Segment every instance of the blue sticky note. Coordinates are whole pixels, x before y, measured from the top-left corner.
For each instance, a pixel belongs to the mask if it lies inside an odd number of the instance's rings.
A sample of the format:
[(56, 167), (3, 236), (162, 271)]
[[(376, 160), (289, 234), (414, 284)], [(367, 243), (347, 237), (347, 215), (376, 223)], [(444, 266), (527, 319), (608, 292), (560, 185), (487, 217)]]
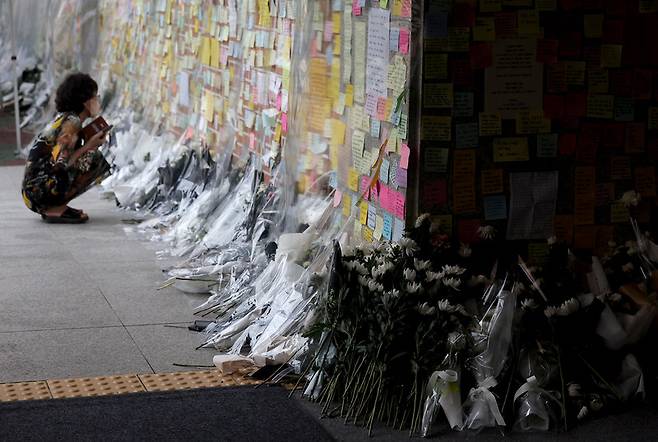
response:
[(404, 229), (405, 226), (403, 221), (397, 218), (394, 218), (393, 232), (392, 239), (393, 241), (397, 241), (401, 239)]
[(336, 171), (332, 171), (329, 175), (329, 186), (334, 189), (337, 188), (337, 175)]
[(537, 137), (537, 157), (542, 158), (552, 157), (556, 157), (557, 153), (558, 143), (558, 134), (538, 134)]
[(489, 221), (507, 219), (507, 208), (506, 199), (505, 195), (495, 195), (491, 196), (484, 197), (484, 204), (485, 220)]
[(380, 135), (381, 123), (379, 120), (375, 119), (371, 119), (370, 135), (375, 138), (379, 138)]
[(625, 97), (615, 97), (615, 104), (614, 102), (615, 110), (615, 121), (624, 122), (630, 122), (634, 121), (635, 103), (633, 98)]
[(384, 221), (383, 228), (383, 234), (382, 232), (383, 237), (387, 240), (391, 240), (392, 238), (393, 224), (393, 219), (392, 215), (388, 213), (384, 213), (383, 217)]
[(384, 158), (382, 161), (380, 169), (380, 175), (379, 179), (385, 184), (389, 184), (389, 173), (390, 163), (388, 159), (389, 158)]
[(392, 52), (398, 52), (399, 48), (399, 37), (400, 29), (396, 27), (391, 27), (389, 31), (389, 51)]
[(376, 220), (377, 210), (375, 205), (371, 203), (368, 206), (368, 211), (367, 226), (372, 229), (374, 230), (376, 226)]

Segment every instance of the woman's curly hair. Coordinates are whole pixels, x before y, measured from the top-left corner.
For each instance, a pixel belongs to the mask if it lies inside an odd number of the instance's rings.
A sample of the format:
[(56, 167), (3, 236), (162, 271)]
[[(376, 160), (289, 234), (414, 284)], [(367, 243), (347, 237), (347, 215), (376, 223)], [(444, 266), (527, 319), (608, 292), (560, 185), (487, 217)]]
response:
[(72, 73), (67, 76), (60, 85), (57, 90), (55, 100), (56, 108), (58, 112), (68, 112), (81, 113), (84, 109), (84, 103), (94, 97), (98, 91), (98, 86), (95, 80), (85, 73)]

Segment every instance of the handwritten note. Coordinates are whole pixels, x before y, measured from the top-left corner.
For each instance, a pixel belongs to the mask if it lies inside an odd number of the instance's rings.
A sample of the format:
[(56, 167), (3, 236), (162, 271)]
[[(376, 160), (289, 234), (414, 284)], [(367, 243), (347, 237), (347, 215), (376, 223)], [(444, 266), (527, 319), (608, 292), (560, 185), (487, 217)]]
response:
[(451, 132), (452, 120), (450, 116), (422, 116), (422, 139), (428, 141), (451, 141)]
[(514, 173), (510, 174), (510, 189), (511, 197), (510, 202), (509, 221), (507, 225), (507, 240), (546, 239), (552, 235), (557, 197), (558, 181), (558, 171), (534, 172)]
[(424, 155), (424, 170), (428, 172), (441, 173), (447, 173), (449, 154), (450, 150), (447, 148), (441, 148), (430, 146), (423, 149)]
[(507, 203), (505, 195), (496, 195), (492, 196), (486, 196), (483, 201), (484, 211), (485, 220), (490, 221), (506, 219), (507, 217)]
[(493, 148), (494, 162), (500, 162), (529, 161), (528, 143), (528, 139), (524, 137), (506, 137), (504, 138), (498, 138), (494, 139)]
[(481, 173), (481, 191), (483, 195), (502, 193), (504, 189), (503, 186), (503, 169), (484, 169)]
[(479, 120), (480, 122), (479, 126), (480, 136), (496, 136), (502, 134), (502, 124), (501, 115), (498, 113), (479, 113)]
[(378, 8), (373, 8), (369, 11), (368, 18), (368, 31), (367, 50), (366, 73), (366, 93), (375, 96), (387, 96), (387, 91), (386, 87), (388, 75), (389, 36), (390, 20), (390, 11)]

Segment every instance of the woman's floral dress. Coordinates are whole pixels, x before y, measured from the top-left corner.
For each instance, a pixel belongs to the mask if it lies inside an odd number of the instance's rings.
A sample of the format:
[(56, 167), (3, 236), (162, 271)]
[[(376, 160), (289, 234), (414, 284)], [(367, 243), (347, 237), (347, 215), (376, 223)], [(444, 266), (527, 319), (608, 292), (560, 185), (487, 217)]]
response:
[(68, 164), (68, 159), (71, 154), (82, 146), (82, 141), (78, 135), (81, 125), (79, 117), (71, 113), (64, 113), (57, 116), (35, 139), (28, 156), (22, 187), (22, 196), (27, 207), (34, 212), (42, 213), (50, 207), (63, 205), (86, 191), (93, 184), (109, 175), (110, 166), (99, 151), (94, 151), (84, 154), (73, 164)]

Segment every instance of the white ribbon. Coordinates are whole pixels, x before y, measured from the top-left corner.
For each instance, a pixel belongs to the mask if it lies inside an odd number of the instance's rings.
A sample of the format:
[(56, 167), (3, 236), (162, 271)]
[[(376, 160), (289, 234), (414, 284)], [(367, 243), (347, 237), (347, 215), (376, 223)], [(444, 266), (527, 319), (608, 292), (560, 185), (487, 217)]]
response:
[(489, 389), (495, 387), (497, 383), (496, 379), (492, 377), (488, 377), (478, 384), (478, 388), (472, 388), (468, 395), (471, 402), (484, 401), (487, 405), (498, 426), (505, 426), (505, 421), (500, 411), (495, 397)]

